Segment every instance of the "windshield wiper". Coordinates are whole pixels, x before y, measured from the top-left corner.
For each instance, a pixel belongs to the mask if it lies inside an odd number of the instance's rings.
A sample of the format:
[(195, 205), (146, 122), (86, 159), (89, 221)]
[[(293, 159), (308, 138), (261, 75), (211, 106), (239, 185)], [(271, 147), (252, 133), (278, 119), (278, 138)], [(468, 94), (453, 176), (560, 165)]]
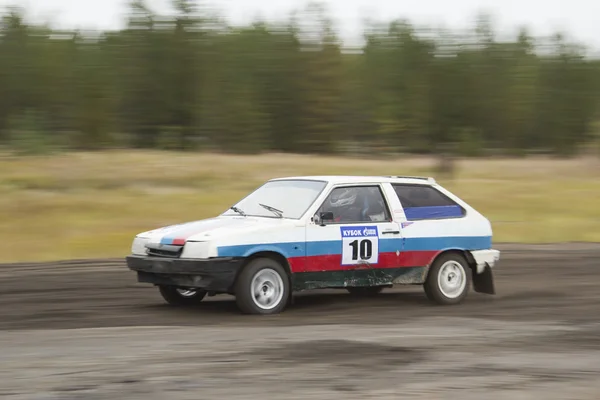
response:
[(246, 216), (246, 214), (240, 209), (237, 207), (233, 206), (231, 207), (230, 208), (230, 209), (238, 213), (243, 216)]
[(280, 218), (282, 218), (284, 212), (273, 207), (259, 203), (259, 205), (268, 210), (274, 213)]

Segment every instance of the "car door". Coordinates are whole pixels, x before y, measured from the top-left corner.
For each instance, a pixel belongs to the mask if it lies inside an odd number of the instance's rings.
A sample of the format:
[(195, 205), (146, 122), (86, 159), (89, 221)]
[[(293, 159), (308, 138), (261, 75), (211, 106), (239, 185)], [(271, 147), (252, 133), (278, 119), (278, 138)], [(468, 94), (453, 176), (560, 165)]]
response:
[(381, 184), (361, 184), (359, 185), (342, 185), (333, 187), (315, 214), (312, 221), (308, 223), (306, 230), (306, 261), (305, 266), (306, 278), (312, 282), (312, 287), (369, 286), (380, 284), (391, 280), (385, 270), (396, 267), (402, 246), (399, 223), (394, 222), (386, 196)]

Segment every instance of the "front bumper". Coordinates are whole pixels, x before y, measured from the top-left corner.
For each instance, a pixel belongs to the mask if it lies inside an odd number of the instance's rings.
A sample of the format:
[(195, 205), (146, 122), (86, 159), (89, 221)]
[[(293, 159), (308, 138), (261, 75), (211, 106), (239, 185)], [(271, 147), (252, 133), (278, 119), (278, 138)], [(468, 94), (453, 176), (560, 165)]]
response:
[(217, 292), (231, 292), (238, 272), (242, 267), (244, 262), (243, 258), (226, 257), (202, 260), (195, 259), (168, 258), (131, 255), (125, 258), (129, 269), (137, 272), (138, 282), (201, 289)]

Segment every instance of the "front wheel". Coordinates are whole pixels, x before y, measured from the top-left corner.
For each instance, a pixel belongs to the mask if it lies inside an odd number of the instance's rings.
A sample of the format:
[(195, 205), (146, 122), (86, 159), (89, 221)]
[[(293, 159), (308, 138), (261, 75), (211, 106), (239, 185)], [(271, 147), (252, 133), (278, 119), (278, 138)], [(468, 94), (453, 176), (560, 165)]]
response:
[(471, 276), (469, 272), (469, 267), (464, 257), (457, 253), (448, 253), (440, 256), (432, 265), (428, 274), (424, 287), (425, 292), (428, 298), (436, 303), (443, 305), (451, 305), (460, 303), (467, 296), (471, 281)]
[(192, 306), (198, 304), (203, 300), (207, 293), (206, 291), (199, 289), (185, 289), (173, 286), (164, 286), (160, 285), (159, 288), (160, 293), (165, 301), (170, 305), (181, 306)]
[(281, 264), (274, 260), (269, 258), (259, 258), (250, 262), (242, 271), (237, 279), (235, 292), (236, 302), (240, 310), (246, 314), (276, 314), (281, 312), (287, 304), (290, 290), (290, 285), (287, 273)]

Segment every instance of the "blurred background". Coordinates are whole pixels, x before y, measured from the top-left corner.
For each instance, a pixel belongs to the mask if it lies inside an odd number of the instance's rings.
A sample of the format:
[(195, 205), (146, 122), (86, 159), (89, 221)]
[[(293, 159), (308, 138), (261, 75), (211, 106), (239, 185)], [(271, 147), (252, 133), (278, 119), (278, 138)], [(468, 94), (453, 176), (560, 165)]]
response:
[[(288, 399), (492, 399), (598, 400), (600, 391), (599, 259), (600, 245), (600, 2), (591, 0), (218, 0), (0, 0), (0, 398), (5, 399), (264, 399), (283, 392)], [(460, 307), (431, 307), (419, 286), (390, 289), (373, 298), (358, 298), (341, 291), (299, 294), (285, 312), (272, 318), (242, 318), (231, 296), (208, 297), (196, 308), (169, 308), (153, 285), (140, 284), (123, 263), (135, 234), (158, 227), (217, 216), (269, 178), (304, 174), (409, 175), (432, 176), (492, 221), (494, 248), (502, 251), (495, 273), (496, 296), (472, 293)]]
[(120, 256), (127, 253), (133, 235), (149, 228), (216, 215), (269, 177), (293, 174), (432, 174), (492, 219), (498, 241), (521, 242), (600, 241), (599, 180), (600, 62), (590, 4), (573, 0), (570, 14), (557, 5), (509, 2), (486, 9), (489, 2), (457, 1), (451, 5), (438, 1), (394, 5), (390, 2), (283, 2), (271, 5), (257, 1), (207, 3), (193, 0), (109, 2), (28, 1), (24, 3), (1, 1), (0, 54), (0, 261), (45, 260), (78, 257)]

